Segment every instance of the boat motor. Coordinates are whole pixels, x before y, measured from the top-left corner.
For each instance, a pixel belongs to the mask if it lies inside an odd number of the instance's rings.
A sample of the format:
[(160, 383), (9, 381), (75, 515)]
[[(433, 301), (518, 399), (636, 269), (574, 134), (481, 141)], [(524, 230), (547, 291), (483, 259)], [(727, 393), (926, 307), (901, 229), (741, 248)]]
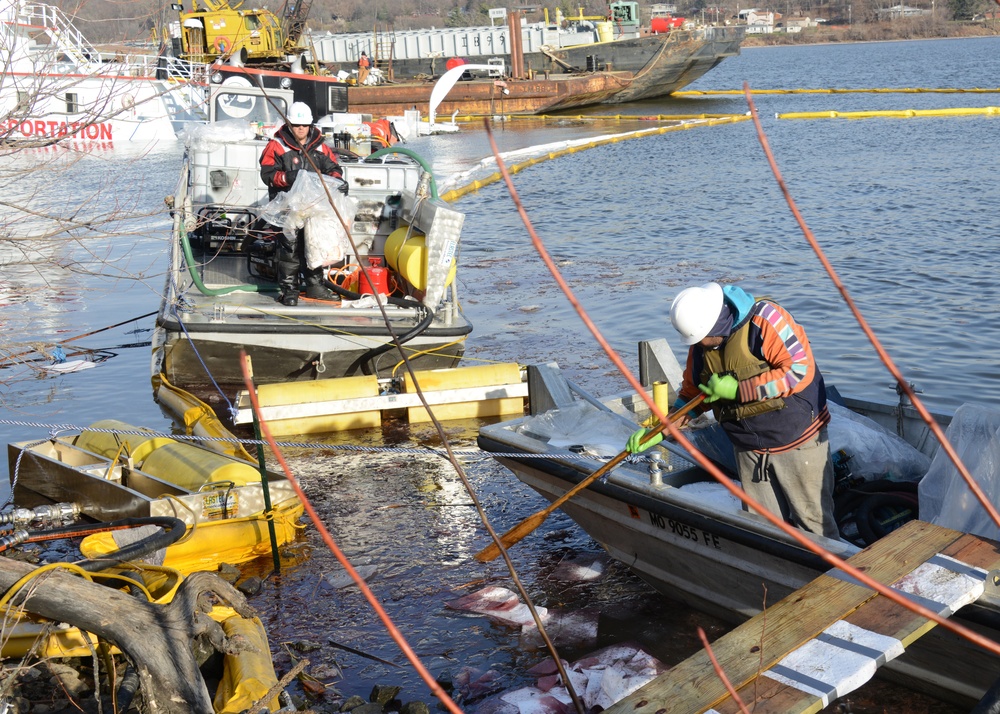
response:
[(242, 247), (243, 252), (247, 255), (248, 263), (247, 268), (249, 276), (275, 281), (277, 280), (278, 241), (282, 230), (258, 218), (250, 228)]

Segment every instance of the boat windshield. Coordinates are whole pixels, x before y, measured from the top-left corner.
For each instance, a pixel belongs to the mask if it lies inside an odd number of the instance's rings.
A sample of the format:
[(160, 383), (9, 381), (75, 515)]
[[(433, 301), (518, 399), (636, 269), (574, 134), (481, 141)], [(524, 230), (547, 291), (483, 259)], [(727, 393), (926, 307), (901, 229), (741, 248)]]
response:
[(281, 97), (263, 97), (258, 94), (243, 93), (238, 91), (221, 91), (215, 95), (214, 115), (216, 122), (231, 119), (242, 120), (251, 123), (261, 123), (268, 126), (282, 123), (287, 107), (285, 99)]

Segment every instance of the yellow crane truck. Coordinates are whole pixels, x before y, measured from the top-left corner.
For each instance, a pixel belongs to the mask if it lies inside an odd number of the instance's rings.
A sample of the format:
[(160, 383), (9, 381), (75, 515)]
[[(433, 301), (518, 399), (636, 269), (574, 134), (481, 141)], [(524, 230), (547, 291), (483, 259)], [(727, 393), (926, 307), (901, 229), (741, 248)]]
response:
[(192, 0), (191, 11), (185, 11), (182, 4), (172, 4), (172, 9), (179, 12), (181, 57), (196, 63), (210, 63), (219, 58), (227, 59), (234, 57), (244, 64), (271, 64), (281, 62), (304, 51), (298, 44), (311, 8), (312, 0), (286, 0), (279, 15), (267, 9), (242, 9), (243, 1), (232, 5), (226, 0)]

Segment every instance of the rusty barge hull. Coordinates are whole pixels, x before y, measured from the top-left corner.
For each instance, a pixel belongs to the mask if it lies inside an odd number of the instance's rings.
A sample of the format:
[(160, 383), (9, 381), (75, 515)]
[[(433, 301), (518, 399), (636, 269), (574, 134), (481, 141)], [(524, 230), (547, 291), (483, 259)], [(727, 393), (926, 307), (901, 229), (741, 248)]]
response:
[[(602, 72), (576, 75), (561, 75), (557, 77), (498, 81), (490, 79), (476, 79), (458, 82), (435, 111), (439, 117), (455, 113), (491, 115), (533, 115), (565, 110), (607, 102), (629, 85), (631, 74), (624, 72)], [(348, 111), (376, 116), (398, 116), (414, 108), (426, 115), (429, 111), (429, 103), (434, 84), (430, 82), (408, 82), (369, 86), (351, 86), (348, 90)]]
[[(690, 84), (727, 58), (739, 55), (741, 44), (745, 36), (745, 26), (703, 27), (690, 30), (674, 30), (668, 33), (526, 53), (523, 57), (524, 71), (531, 76), (555, 78), (598, 72), (608, 72), (627, 78), (618, 93), (597, 103), (619, 103), (665, 96)], [(399, 82), (406, 82), (419, 77), (438, 77), (444, 70), (444, 58), (390, 60), (383, 69)], [(503, 60), (507, 67), (511, 67), (511, 54), (497, 53), (497, 57)]]
[[(744, 35), (744, 27), (711, 27), (699, 32), (674, 32), (659, 36), (661, 43), (652, 47), (644, 38), (600, 44), (594, 62), (601, 69), (613, 69), (630, 73), (631, 77), (624, 88), (603, 103), (622, 103), (665, 96), (692, 83), (728, 57), (738, 56)], [(568, 60), (574, 57), (568, 52)]]

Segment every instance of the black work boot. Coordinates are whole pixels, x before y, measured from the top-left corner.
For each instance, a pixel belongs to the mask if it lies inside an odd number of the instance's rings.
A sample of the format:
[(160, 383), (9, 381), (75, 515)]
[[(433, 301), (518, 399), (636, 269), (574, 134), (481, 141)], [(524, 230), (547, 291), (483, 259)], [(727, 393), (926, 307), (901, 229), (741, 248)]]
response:
[(339, 297), (324, 286), (308, 286), (306, 289), (305, 296), (310, 299), (314, 300), (329, 301), (338, 301)]
[(322, 268), (304, 272), (305, 294), (307, 298), (315, 300), (330, 301), (338, 301), (339, 297), (325, 286), (323, 282), (324, 276), (324, 272)]
[(280, 291), (279, 302), (286, 306), (292, 307), (298, 304), (300, 288), (299, 277), (299, 258), (296, 245), (288, 240), (282, 232), (278, 239), (277, 262), (277, 280)]

